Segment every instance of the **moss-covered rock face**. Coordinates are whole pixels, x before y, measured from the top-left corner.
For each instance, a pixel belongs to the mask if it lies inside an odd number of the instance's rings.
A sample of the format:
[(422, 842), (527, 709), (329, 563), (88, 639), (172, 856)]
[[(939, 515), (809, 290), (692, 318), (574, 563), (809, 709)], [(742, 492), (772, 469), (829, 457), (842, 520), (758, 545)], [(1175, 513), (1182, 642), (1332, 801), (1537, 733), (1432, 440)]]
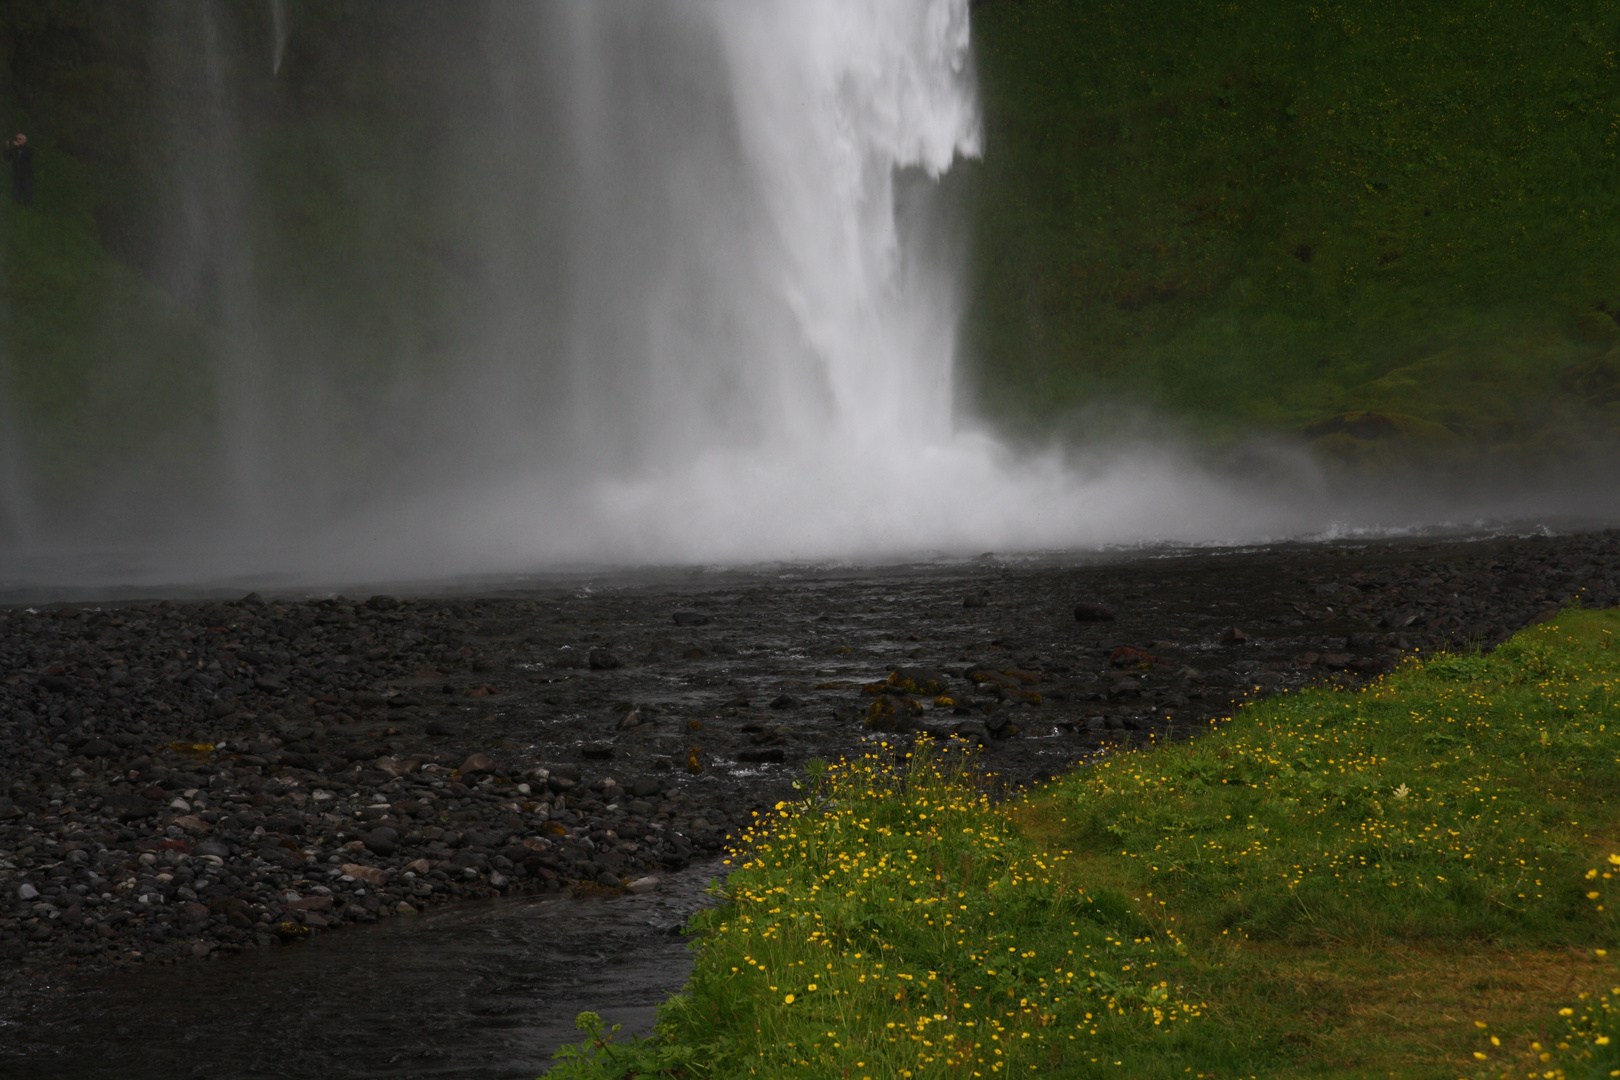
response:
[[(987, 125), (987, 155), (971, 181), (979, 225), (970, 324), (984, 407), (1005, 420), (1051, 426), (1097, 396), (1123, 397), (1169, 409), (1206, 431), (1228, 439), (1260, 428), (1303, 433), (1336, 456), (1426, 458), (1452, 435), (1456, 452), (1533, 460), (1555, 448), (1611, 447), (1620, 428), (1604, 363), (1620, 331), (1620, 185), (1613, 182), (1620, 159), (1620, 8), (1602, 2), (1414, 5), (1388, 0), (1133, 3), (993, 0), (976, 7), (975, 31)], [(1380, 433), (1327, 429), (1335, 418), (1363, 412), (1402, 417)]]

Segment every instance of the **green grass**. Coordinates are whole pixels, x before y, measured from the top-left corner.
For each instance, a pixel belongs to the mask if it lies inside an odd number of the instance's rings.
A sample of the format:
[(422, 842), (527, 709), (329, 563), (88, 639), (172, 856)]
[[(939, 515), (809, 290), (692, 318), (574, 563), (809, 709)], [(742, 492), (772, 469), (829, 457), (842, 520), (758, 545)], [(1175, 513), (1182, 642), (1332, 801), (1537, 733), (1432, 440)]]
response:
[[(1606, 311), (1620, 303), (1620, 274), (1607, 254), (1620, 239), (1620, 98), (1615, 89), (1620, 9), (1594, 0), (1421, 6), (1385, 0), (1136, 3), (1027, 0), (977, 6), (974, 30), (986, 118), (987, 156), (969, 178), (978, 224), (969, 327), (982, 402), (997, 415), (1059, 431), (1098, 423), (1097, 398), (1162, 410), (1219, 439), (1266, 430), (1325, 434), (1314, 426), (1346, 412), (1394, 413), (1394, 423), (1322, 443), (1326, 453), (1356, 459), (1393, 442), (1420, 460), (1494, 447), (1497, 454), (1533, 461), (1613, 438), (1620, 425), (1620, 328)], [(1418, 420), (1426, 437), (1401, 437)]]
[[(889, 1077), (1030, 1074), (1078, 1054), (1100, 1062), (1154, 1038), (1173, 1043), (1201, 1009), (1164, 980), (1182, 953), (1174, 935), (1118, 892), (1080, 888), (1058, 870), (1065, 858), (1024, 837), (964, 773), (924, 751), (917, 759), (886, 746), (863, 759), (828, 770), (803, 805), (780, 805), (726, 885), (728, 904), (693, 921), (706, 946), (687, 993), (663, 1009), (664, 1045), (626, 1050), (693, 1075), (791, 1077)], [(613, 1074), (609, 1050), (559, 1067), (556, 1076)]]
[(665, 1006), (654, 1042), (619, 1044), (597, 1030), (553, 1075), (800, 1076), (1477, 1077), (1580, 1051), (1571, 1023), (1591, 1037), (1605, 999), (1564, 1020), (1556, 1012), (1610, 986), (1616, 925), (1603, 878), (1620, 836), (1620, 611), (1574, 612), (1520, 634), (1489, 656), (1443, 656), (1410, 664), (1361, 693), (1324, 688), (1259, 702), (1194, 742), (1114, 754), (1022, 798), (993, 805), (966, 775), (925, 752), (903, 773), (887, 749), (812, 782), (812, 797), (766, 821), (727, 883), (727, 904), (696, 922), (698, 965), (686, 993)]

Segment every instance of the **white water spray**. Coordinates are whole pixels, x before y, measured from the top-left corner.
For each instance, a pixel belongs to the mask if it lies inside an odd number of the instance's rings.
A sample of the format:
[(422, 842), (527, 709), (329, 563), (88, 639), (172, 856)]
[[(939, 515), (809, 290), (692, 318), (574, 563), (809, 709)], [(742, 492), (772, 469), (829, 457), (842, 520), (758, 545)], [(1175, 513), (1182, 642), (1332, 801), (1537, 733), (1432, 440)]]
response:
[[(1297, 525), (1295, 513), (1206, 481), (1165, 449), (1116, 460), (1086, 480), (1055, 456), (1019, 457), (959, 417), (953, 398), (958, 305), (956, 265), (899, 227), (896, 180), (909, 169), (934, 178), (981, 149), (966, 0), (720, 0), (683, 9), (688, 23), (661, 30), (714, 49), (683, 54), (686, 64), (715, 66), (682, 109), (719, 101), (727, 111), (717, 129), (637, 132), (636, 121), (655, 125), (669, 88), (641, 70), (627, 75), (621, 50), (643, 25), (645, 7), (576, 4), (569, 36), (573, 160), (587, 178), (571, 208), (587, 223), (570, 277), (579, 292), (560, 319), (573, 358), (566, 382), (575, 455), (563, 473), (522, 460), (489, 483), (419, 494), (402, 529), (391, 511), (370, 518), (366, 551), (449, 566), (510, 567), (554, 562), (803, 559), (1079, 545), (1154, 537), (1265, 534)], [(534, 295), (522, 271), (504, 273), (506, 326)], [(504, 342), (504, 362), (532, 360), (537, 341)], [(514, 235), (514, 215), (491, 223), (489, 235)], [(535, 40), (503, 26), (502, 41)], [(615, 299), (607, 312), (592, 310), (602, 295)]]
[[(383, 192), (374, 222), (349, 233), (362, 271), (332, 279), (337, 299), (367, 298), (362, 327), (345, 323), (317, 296), (286, 289), (287, 253), (261, 259), (275, 188), (253, 174), (252, 125), (235, 116), (221, 35), (210, 14), (174, 4), (173, 64), (201, 64), (180, 89), (203, 119), (173, 136), (180, 169), (168, 272), (209, 307), (222, 356), (215, 372), (217, 435), (207, 447), (218, 490), (121, 491), (153, 521), (187, 523), (159, 538), (144, 578), (279, 574), (287, 579), (377, 578), (536, 570), (566, 564), (729, 562), (885, 558), (1170, 540), (1231, 541), (1311, 533), (1358, 516), (1331, 502), (1301, 465), (1281, 454), (1262, 480), (1220, 478), (1160, 439), (1086, 457), (1013, 451), (970, 419), (955, 399), (960, 261), (931, 208), (941, 175), (982, 151), (965, 0), (560, 0), (468, 5), (450, 28), (466, 35), (424, 71), (415, 104), (437, 118), (430, 143), (357, 170), (350, 138), (326, 159), (305, 139), (298, 163), (331, 187)], [(274, 2), (275, 70), (285, 47), (285, 10)], [(112, 514), (94, 547), (130, 534)], [(418, 268), (410, 275), (366, 274), (394, 261)], [(413, 209), (390, 219), (392, 200)]]

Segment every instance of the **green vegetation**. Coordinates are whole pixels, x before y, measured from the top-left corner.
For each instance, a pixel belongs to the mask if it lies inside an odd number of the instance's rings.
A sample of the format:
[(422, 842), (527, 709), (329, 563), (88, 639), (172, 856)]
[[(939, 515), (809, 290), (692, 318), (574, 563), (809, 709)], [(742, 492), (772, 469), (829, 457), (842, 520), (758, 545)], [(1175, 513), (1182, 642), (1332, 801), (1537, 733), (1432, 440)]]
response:
[(1198, 741), (1110, 755), (1027, 797), (995, 805), (926, 750), (903, 776), (882, 753), (830, 772), (801, 804), (779, 808), (727, 882), (728, 904), (696, 922), (699, 956), (688, 992), (665, 1007), (654, 1042), (619, 1044), (600, 1031), (560, 1063), (553, 1076), (811, 1076), (1452, 1077), (1497, 1068), (1561, 1068), (1554, 1058), (1598, 1050), (1607, 1000), (1576, 1008), (1616, 980), (1606, 953), (1618, 930), (1603, 882), (1620, 820), (1620, 611), (1575, 612), (1521, 633), (1490, 656), (1444, 656), (1410, 664), (1361, 693), (1324, 688), (1257, 703)]
[(1076, 1057), (1097, 1062), (1139, 1052), (1142, 1042), (1175, 1044), (1200, 1007), (1166, 982), (1166, 970), (1181, 963), (1176, 935), (1141, 912), (1121, 893), (1080, 889), (1060, 868), (1067, 859), (1025, 838), (964, 773), (923, 749), (914, 757), (886, 747), (856, 762), (826, 770), (803, 805), (781, 805), (748, 847), (749, 860), (727, 879), (727, 906), (697, 917), (692, 927), (706, 943), (688, 992), (665, 1007), (663, 1042), (622, 1048), (607, 1043), (593, 1056), (567, 1058), (554, 1076), (632, 1075), (650, 1065), (691, 1075), (787, 1077), (906, 1077), (1027, 1074)]
[(1615, 80), (1620, 8), (1595, 0), (1439, 5), (1377, 0), (1141, 3), (1028, 0), (977, 5), (974, 28), (987, 123), (987, 154), (973, 179), (978, 234), (970, 323), (982, 402), (998, 416), (1082, 428), (1096, 419), (1087, 403), (1127, 400), (1180, 415), (1206, 433), (1231, 439), (1260, 430), (1305, 432), (1328, 454), (1354, 460), (1480, 453), (1528, 463), (1613, 440), (1620, 427), (1620, 273), (1611, 254), (1620, 242), (1620, 98)]

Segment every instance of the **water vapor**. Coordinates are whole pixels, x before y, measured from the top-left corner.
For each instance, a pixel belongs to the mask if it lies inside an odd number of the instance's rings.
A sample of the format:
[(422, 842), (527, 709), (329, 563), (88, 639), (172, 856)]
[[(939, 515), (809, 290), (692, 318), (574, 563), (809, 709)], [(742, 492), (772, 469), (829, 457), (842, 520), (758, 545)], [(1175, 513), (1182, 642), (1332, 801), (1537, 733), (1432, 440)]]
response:
[[(929, 233), (935, 180), (984, 150), (970, 55), (968, 0), (564, 0), (546, 3), (467, 5), (473, 60), (423, 73), (415, 99), (429, 102), (432, 152), (399, 149), (387, 196), (413, 208), (404, 228), (356, 225), (371, 267), (344, 279), (357, 294), (375, 288), (363, 326), (333, 318), (271, 283), (287, 262), (256, 220), (265, 199), (229, 65), (263, 71), (263, 51), (236, 56), (209, 6), (174, 5), (164, 34), (178, 92), (207, 103), (208, 123), (170, 132), (178, 192), (169, 216), (169, 288), (207, 312), (217, 332), (211, 481), (175, 491), (134, 468), (47, 548), (13, 547), (10, 578), (77, 572), (166, 580), (268, 575), (284, 581), (424, 577), (583, 565), (887, 558), (1160, 541), (1236, 541), (1301, 534), (1353, 519), (1303, 461), (1286, 457), (1265, 480), (1238, 479), (1163, 441), (1089, 453), (1012, 451), (957, 401), (960, 248)], [(271, 5), (273, 73), (283, 79), (300, 30), (279, 1)], [(402, 292), (390, 263), (415, 259), (449, 283)], [(331, 169), (359, 200), (375, 179)], [(902, 218), (903, 186), (924, 210)]]

